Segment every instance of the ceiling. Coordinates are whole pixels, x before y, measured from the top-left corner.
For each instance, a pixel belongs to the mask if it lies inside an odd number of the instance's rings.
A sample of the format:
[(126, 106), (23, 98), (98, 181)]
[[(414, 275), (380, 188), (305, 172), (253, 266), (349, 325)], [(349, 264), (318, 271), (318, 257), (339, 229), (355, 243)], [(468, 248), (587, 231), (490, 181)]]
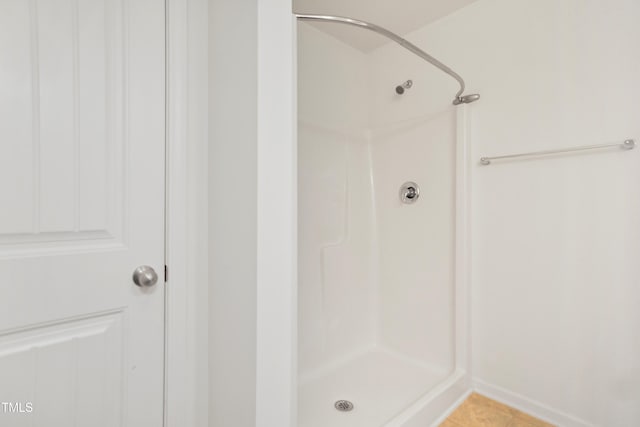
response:
[[(293, 0), (295, 13), (320, 14), (343, 16), (367, 21), (381, 26), (401, 36), (409, 33), (421, 27), (472, 3), (478, 0)], [(316, 28), (336, 37), (362, 51), (369, 52), (389, 41), (385, 38), (372, 32), (342, 24), (330, 23), (312, 23)]]

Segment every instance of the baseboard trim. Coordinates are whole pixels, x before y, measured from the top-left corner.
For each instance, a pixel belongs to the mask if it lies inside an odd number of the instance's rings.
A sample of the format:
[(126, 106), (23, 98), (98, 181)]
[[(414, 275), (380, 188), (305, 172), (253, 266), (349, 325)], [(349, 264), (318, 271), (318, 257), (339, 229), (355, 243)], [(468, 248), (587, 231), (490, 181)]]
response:
[(437, 427), (441, 425), (471, 394), (474, 391), (471, 389), (466, 392), (447, 409), (430, 427)]
[(480, 394), (500, 402), (559, 427), (598, 427), (571, 415), (558, 411), (543, 404), (511, 391), (495, 385), (490, 384), (481, 380), (475, 379), (472, 381), (474, 390)]

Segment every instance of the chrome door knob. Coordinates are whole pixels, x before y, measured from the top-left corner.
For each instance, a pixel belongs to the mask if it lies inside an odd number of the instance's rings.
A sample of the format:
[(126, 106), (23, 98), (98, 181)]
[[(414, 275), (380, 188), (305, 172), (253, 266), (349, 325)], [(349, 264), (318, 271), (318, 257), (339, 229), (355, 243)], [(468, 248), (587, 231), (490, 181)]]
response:
[(152, 267), (145, 265), (135, 268), (133, 275), (133, 280), (136, 285), (140, 287), (149, 287), (153, 286), (157, 283), (158, 279), (158, 275)]

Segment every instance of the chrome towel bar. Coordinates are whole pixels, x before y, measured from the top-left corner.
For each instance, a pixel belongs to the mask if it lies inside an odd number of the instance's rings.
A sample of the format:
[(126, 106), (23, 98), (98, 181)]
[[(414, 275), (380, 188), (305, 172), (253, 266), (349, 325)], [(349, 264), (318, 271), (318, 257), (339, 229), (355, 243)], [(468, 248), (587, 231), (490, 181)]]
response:
[(480, 162), (483, 165), (490, 165), (492, 161), (497, 160), (528, 157), (533, 157), (581, 151), (600, 149), (616, 147), (626, 150), (631, 150), (637, 145), (633, 139), (628, 139), (621, 143), (613, 143), (576, 147), (561, 149), (540, 151), (516, 154), (498, 156), (488, 157), (481, 157)]

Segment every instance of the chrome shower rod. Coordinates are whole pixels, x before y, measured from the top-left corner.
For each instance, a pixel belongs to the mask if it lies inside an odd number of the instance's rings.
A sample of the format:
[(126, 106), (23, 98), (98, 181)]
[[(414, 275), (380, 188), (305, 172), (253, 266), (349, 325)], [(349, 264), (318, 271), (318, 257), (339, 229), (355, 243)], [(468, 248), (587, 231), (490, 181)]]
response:
[(492, 161), (497, 160), (530, 157), (537, 157), (547, 155), (559, 154), (573, 152), (583, 151), (616, 147), (627, 150), (635, 148), (636, 144), (633, 139), (628, 139), (621, 143), (615, 143), (594, 145), (575, 147), (561, 149), (540, 151), (490, 157), (482, 157), (479, 162), (483, 165), (490, 165)]
[(459, 75), (450, 68), (435, 58), (405, 39), (386, 29), (375, 24), (351, 18), (338, 16), (326, 15), (295, 14), (297, 19), (309, 21), (320, 21), (346, 24), (366, 29), (375, 32), (392, 40), (436, 67), (452, 77), (459, 83), (460, 89), (456, 94), (453, 102), (454, 106), (463, 103), (469, 103), (478, 100), (480, 96), (477, 94), (463, 95), (465, 88), (465, 83), (461, 76)]

